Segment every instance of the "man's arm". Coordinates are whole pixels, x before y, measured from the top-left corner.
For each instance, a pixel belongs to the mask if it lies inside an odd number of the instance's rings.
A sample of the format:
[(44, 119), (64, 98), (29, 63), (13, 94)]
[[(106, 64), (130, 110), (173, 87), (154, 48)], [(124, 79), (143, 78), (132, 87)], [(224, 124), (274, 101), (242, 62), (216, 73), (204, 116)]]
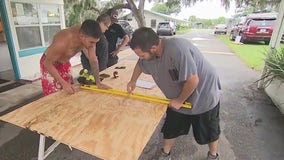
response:
[(138, 66), (138, 62), (135, 66), (134, 70), (132, 74), (131, 80), (129, 81), (127, 85), (127, 89), (128, 93), (133, 93), (131, 92), (135, 89), (136, 85), (136, 82), (140, 75), (141, 75), (142, 71), (139, 65)]
[(123, 38), (122, 42), (121, 43), (117, 48), (116, 50), (121, 51), (128, 43), (130, 39), (128, 35), (126, 34)]
[(187, 80), (185, 81), (180, 94), (177, 98), (171, 100), (169, 106), (170, 106), (176, 109), (180, 109), (182, 105), (186, 100), (187, 98), (191, 96), (194, 91), (197, 87), (199, 82), (199, 78), (197, 74), (194, 74), (187, 78)]
[(116, 49), (116, 50), (111, 53), (113, 57), (114, 56), (117, 56), (120, 51), (126, 46), (129, 41), (129, 36), (126, 34), (123, 38), (122, 42), (121, 43)]
[(99, 78), (99, 73), (98, 60), (96, 54), (96, 45), (95, 45), (91, 48), (87, 49), (87, 52), (83, 52), (85, 53), (87, 58), (88, 58), (90, 65), (91, 69), (90, 67), (91, 71), (90, 69), (90, 74), (93, 74), (96, 80), (96, 82), (97, 84), (101, 82)]
[(54, 66), (53, 64), (60, 59), (61, 55), (64, 54), (65, 50), (63, 49), (68, 47), (63, 43), (59, 42), (57, 43), (55, 42), (51, 44), (45, 52), (46, 56), (45, 61), (44, 59), (44, 64), (50, 75), (56, 80), (60, 83), (64, 91), (71, 94), (75, 92), (75, 91), (72, 85), (65, 81), (60, 75), (58, 71)]

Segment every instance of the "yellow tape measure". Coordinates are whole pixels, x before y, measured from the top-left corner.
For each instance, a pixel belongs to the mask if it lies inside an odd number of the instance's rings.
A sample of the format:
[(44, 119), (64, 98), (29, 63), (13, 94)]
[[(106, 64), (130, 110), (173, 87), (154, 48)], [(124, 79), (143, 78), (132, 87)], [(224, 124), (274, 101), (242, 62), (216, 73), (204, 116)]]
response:
[[(96, 86), (92, 85), (81, 85), (82, 90), (83, 89), (92, 90), (104, 93), (114, 94), (116, 95), (125, 96), (138, 99), (145, 100), (153, 102), (156, 102), (164, 104), (169, 104), (169, 99), (157, 97), (151, 96), (140, 94), (135, 93), (129, 94), (128, 92), (119, 90), (111, 89), (100, 89)], [(192, 107), (190, 103), (186, 102), (182, 105), (183, 108), (187, 108), (190, 109)]]

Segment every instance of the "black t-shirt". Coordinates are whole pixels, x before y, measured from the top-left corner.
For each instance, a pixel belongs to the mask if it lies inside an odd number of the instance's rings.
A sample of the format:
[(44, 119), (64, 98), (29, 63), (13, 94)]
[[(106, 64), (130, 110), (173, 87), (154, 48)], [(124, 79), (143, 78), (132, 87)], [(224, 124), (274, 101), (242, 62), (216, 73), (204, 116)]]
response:
[(113, 23), (104, 34), (105, 34), (106, 38), (108, 41), (108, 52), (110, 53), (114, 51), (115, 49), (116, 51), (116, 45), (118, 38), (123, 38), (126, 34), (126, 33), (120, 25), (116, 23)]
[[(96, 54), (98, 59), (99, 67), (99, 71), (101, 71), (107, 68), (108, 58), (108, 43), (106, 38), (103, 34), (100, 39), (96, 44)], [(90, 70), (90, 64), (88, 59), (82, 51), (81, 58), (81, 62), (84, 69), (86, 69)]]
[(101, 37), (99, 42), (97, 42), (96, 47), (96, 52), (98, 59), (100, 71), (105, 69), (107, 68), (108, 56), (108, 42), (105, 36), (104, 35), (102, 36)]

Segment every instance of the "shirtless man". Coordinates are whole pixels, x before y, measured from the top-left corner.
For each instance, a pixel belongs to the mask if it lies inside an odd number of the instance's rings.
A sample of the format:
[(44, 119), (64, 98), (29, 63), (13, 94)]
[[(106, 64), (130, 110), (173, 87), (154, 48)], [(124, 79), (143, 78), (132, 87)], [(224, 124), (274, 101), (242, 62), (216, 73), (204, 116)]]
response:
[(59, 90), (63, 89), (66, 93), (73, 94), (75, 91), (73, 84), (73, 80), (71, 72), (71, 65), (69, 61), (73, 56), (82, 50), (84, 50), (88, 53), (88, 57), (90, 62), (91, 69), (90, 73), (94, 75), (96, 81), (96, 85), (100, 88), (106, 89), (110, 88), (110, 87), (102, 83), (99, 78), (99, 73), (98, 62), (95, 51), (96, 51), (96, 43), (100, 40), (98, 38), (102, 36), (102, 32), (99, 23), (93, 20), (86, 20), (80, 25), (78, 25), (62, 30), (55, 35), (52, 44), (50, 45), (42, 56), (40, 61), (40, 65), (42, 77), (41, 79), (44, 96), (51, 94)]

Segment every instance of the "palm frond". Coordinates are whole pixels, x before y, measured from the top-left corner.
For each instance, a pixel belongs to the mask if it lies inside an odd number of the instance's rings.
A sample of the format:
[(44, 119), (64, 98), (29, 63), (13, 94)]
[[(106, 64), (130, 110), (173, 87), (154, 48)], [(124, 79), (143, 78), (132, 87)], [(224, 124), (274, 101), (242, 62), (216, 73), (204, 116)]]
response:
[(265, 64), (267, 69), (266, 70), (263, 77), (257, 81), (264, 80), (265, 87), (266, 85), (267, 87), (274, 78), (279, 78), (284, 80), (284, 47), (279, 49), (273, 49), (271, 52), (271, 53), (266, 54)]

